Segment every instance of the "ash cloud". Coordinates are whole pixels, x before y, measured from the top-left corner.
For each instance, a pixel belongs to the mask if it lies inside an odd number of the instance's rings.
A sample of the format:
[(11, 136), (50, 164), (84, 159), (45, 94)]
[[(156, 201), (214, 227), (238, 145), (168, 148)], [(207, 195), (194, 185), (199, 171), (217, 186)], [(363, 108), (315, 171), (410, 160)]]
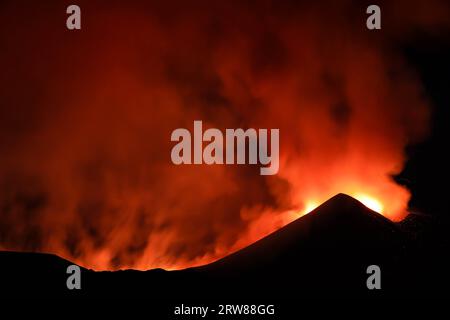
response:
[[(178, 268), (209, 262), (252, 242), (288, 222), (312, 200), (321, 201), (336, 193), (363, 189), (382, 198), (389, 194), (397, 196), (395, 201), (387, 200), (391, 219), (401, 218), (409, 196), (408, 192), (391, 180), (390, 175), (400, 171), (404, 162), (403, 147), (423, 137), (427, 131), (429, 109), (418, 80), (397, 49), (401, 42), (411, 38), (414, 30), (434, 32), (447, 27), (448, 5), (441, 1), (380, 3), (383, 14), (382, 31), (371, 32), (365, 28), (365, 7), (355, 1), (332, 1), (319, 4), (299, 1), (147, 2), (79, 2), (82, 12), (82, 31), (65, 30), (65, 9), (64, 4), (4, 1), (0, 8), (2, 49), (0, 83), (0, 249), (52, 252), (94, 269), (147, 268), (157, 267)], [(280, 128), (280, 173), (275, 177), (261, 177), (256, 166), (174, 166), (170, 160), (170, 132), (179, 127), (191, 128), (194, 119), (201, 119), (206, 126), (220, 128)]]

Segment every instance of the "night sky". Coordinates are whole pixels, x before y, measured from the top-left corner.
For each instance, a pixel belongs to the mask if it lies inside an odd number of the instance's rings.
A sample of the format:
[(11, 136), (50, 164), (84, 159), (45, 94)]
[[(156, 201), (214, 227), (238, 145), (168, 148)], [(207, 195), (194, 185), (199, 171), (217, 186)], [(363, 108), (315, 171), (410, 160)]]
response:
[[(66, 1), (1, 1), (0, 6), (0, 219), (0, 250), (51, 252), (93, 269), (139, 268), (180, 268), (210, 262), (247, 245), (290, 222), (339, 192), (380, 203), (382, 214), (395, 221), (401, 221), (411, 211), (430, 220), (426, 230), (445, 230), (448, 219), (448, 144), (449, 24), (450, 6), (447, 1), (378, 1), (382, 11), (382, 29), (370, 31), (365, 27), (367, 1), (301, 1), (141, 1), (76, 1), (82, 11), (82, 30), (66, 30)], [(274, 177), (261, 177), (258, 166), (174, 166), (170, 160), (170, 133), (177, 128), (192, 129), (193, 120), (202, 120), (208, 128), (280, 128), (280, 172)]]

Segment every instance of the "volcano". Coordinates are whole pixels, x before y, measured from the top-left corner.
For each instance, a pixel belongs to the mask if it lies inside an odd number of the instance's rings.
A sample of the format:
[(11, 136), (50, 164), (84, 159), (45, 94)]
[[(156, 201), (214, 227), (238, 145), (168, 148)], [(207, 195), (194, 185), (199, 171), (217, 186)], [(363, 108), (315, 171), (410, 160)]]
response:
[[(66, 289), (66, 269), (70, 262), (50, 254), (0, 252), (0, 281), (4, 292), (10, 295), (65, 296), (92, 297), (119, 296), (153, 297), (157, 299), (186, 298), (200, 298), (205, 299), (229, 297), (256, 298), (339, 297), (389, 297), (419, 292), (425, 282), (414, 261), (418, 261), (414, 244), (399, 226), (366, 207), (360, 202), (347, 195), (339, 194), (324, 203), (313, 211), (249, 246), (213, 263), (199, 267), (175, 271), (156, 269), (145, 271), (128, 270), (112, 272), (97, 272), (82, 268), (82, 290), (70, 290)], [(372, 264), (381, 268), (382, 290), (370, 290), (366, 287), (367, 269)]]

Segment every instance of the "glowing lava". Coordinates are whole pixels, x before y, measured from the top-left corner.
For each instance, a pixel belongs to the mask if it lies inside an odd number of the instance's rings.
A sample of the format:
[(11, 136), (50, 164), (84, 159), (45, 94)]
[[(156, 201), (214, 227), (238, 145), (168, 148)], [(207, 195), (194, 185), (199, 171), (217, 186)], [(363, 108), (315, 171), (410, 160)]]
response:
[(383, 212), (384, 207), (382, 203), (376, 199), (367, 195), (361, 194), (353, 196), (357, 199), (357, 200), (364, 204), (364, 205), (370, 209), (379, 213), (382, 214)]
[[(360, 194), (353, 194), (352, 196), (363, 204), (370, 209), (378, 213), (383, 214), (384, 210), (384, 206), (381, 201), (380, 201), (374, 197), (364, 194), (358, 193)], [(315, 209), (320, 205), (320, 202), (319, 202), (313, 200), (309, 200), (311, 201), (306, 201), (306, 203), (304, 209), (299, 212), (297, 215), (302, 216), (309, 213)]]
[[(398, 44), (418, 30), (426, 32), (449, 21), (435, 0), (425, 6), (390, 4), (387, 0), (383, 11), (396, 17), (380, 37), (368, 37), (351, 1), (336, 0), (330, 8), (327, 2), (317, 1), (296, 5), (273, 1), (232, 1), (200, 1), (196, 6), (187, 1), (175, 1), (176, 5), (163, 1), (132, 1), (103, 8), (96, 4), (84, 9), (97, 18), (89, 20), (89, 32), (73, 39), (61, 28), (54, 28), (60, 18), (51, 11), (44, 17), (33, 13), (45, 11), (38, 0), (25, 5), (12, 1), (5, 7), (1, 1), (0, 20), (3, 24), (2, 42), (9, 50), (1, 50), (0, 98), (0, 250), (50, 252), (88, 268), (100, 270), (167, 268), (180, 269), (211, 262), (253, 243), (340, 193), (346, 193), (395, 222), (406, 217), (410, 192), (391, 178), (402, 172), (406, 159), (405, 147), (426, 137), (431, 113), (422, 83)], [(266, 177), (249, 164), (177, 166), (170, 159), (172, 147), (171, 132), (176, 128), (189, 128), (195, 120), (201, 120), (205, 129), (216, 128), (226, 133), (226, 128), (278, 128), (280, 141), (278, 174)], [(27, 25), (16, 17), (27, 16)], [(404, 14), (405, 7), (416, 14)]]

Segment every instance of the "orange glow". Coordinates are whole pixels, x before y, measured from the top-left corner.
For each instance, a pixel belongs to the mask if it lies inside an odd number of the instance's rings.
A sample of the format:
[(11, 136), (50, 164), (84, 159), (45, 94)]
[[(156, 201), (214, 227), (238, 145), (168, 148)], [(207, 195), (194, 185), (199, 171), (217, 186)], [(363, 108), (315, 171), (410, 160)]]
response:
[[(8, 5), (1, 4), (2, 42), (0, 82), (0, 248), (7, 250), (51, 252), (89, 268), (99, 270), (167, 268), (178, 269), (212, 262), (252, 243), (311, 210), (338, 193), (349, 194), (391, 220), (398, 221), (406, 216), (410, 192), (391, 179), (405, 167), (405, 146), (419, 141), (426, 135), (430, 108), (424, 96), (422, 84), (399, 49), (399, 39), (431, 23), (433, 11), (444, 12), (431, 3), (424, 6), (385, 3), (383, 22), (390, 26), (381, 32), (368, 32), (364, 24), (364, 11), (356, 11), (352, 1), (207, 1), (148, 1), (124, 1), (107, 7), (87, 0), (82, 9), (90, 15), (86, 30), (70, 32), (65, 28), (61, 8), (43, 1), (7, 1)], [(205, 128), (278, 128), (280, 132), (280, 169), (276, 176), (262, 176), (254, 165), (211, 165), (177, 166), (170, 161), (171, 133), (175, 128), (190, 128), (194, 120), (202, 120)], [(395, 10), (395, 20), (388, 20)]]
[(317, 200), (305, 200), (304, 209), (299, 211), (298, 217), (310, 212), (322, 203), (338, 193), (344, 193), (349, 195), (356, 199), (372, 210), (381, 214), (394, 221), (400, 221), (408, 214), (407, 205), (410, 195), (408, 190), (396, 184), (390, 179), (380, 179), (378, 184), (373, 181), (361, 179), (360, 183), (356, 183), (356, 179), (351, 183), (345, 182), (345, 177), (342, 177), (343, 181), (339, 184), (339, 176), (335, 176), (336, 182), (331, 184), (321, 192), (314, 190), (306, 190), (302, 184), (302, 194), (299, 199), (319, 199)]
[[(384, 209), (384, 205), (380, 201), (375, 198), (365, 194), (358, 193), (350, 195), (362, 203), (367, 207), (372, 210), (378, 213), (383, 214)], [(299, 211), (297, 215), (292, 217), (296, 218), (300, 216), (302, 216), (309, 213), (315, 209), (320, 205), (320, 203), (316, 201), (306, 201), (306, 204), (304, 209)]]
[(367, 207), (374, 211), (375, 211), (381, 214), (383, 213), (383, 208), (384, 208), (382, 203), (376, 199), (366, 195), (360, 194), (353, 196)]
[(309, 213), (318, 207), (321, 204), (314, 201), (307, 201), (305, 206), (304, 210), (301, 211), (301, 215), (305, 215), (305, 214)]

